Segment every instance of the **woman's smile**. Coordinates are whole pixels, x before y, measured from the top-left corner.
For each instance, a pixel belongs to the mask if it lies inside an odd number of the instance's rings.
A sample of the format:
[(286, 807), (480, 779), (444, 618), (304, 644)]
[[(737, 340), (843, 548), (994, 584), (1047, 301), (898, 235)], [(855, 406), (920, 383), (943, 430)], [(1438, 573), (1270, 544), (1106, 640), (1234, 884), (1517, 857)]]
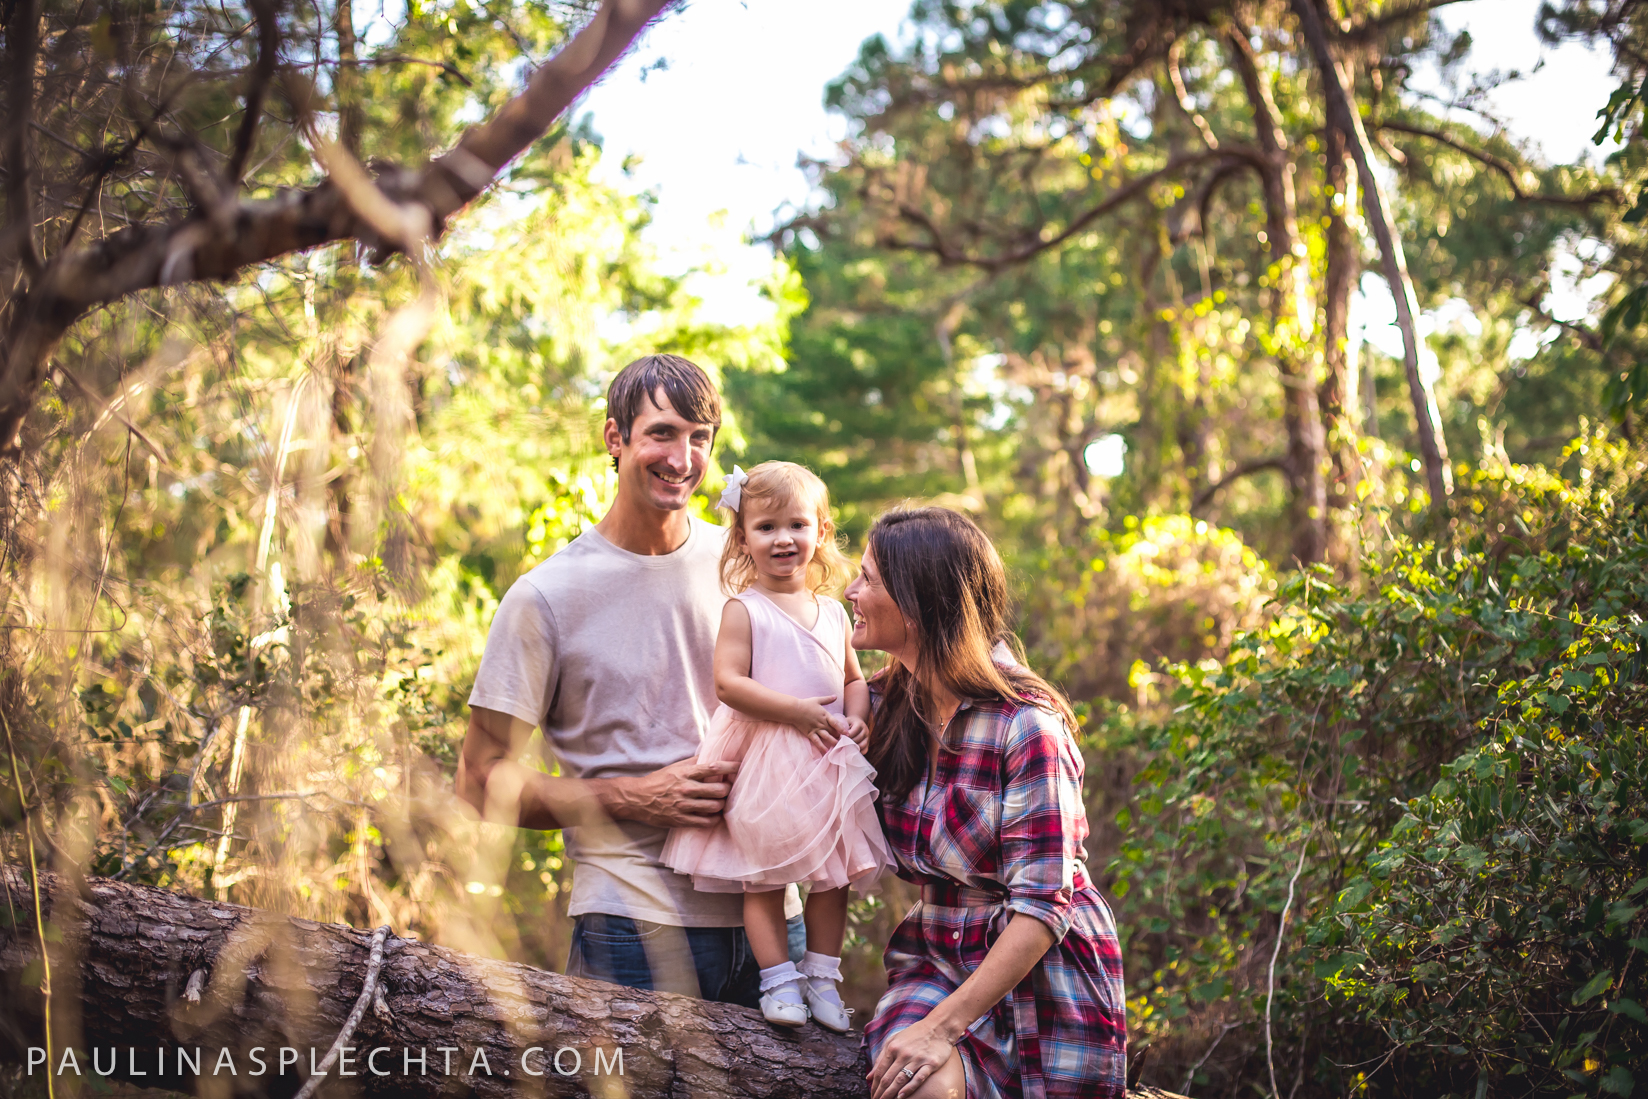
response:
[(853, 609), (851, 642), (854, 648), (879, 650), (896, 655), (905, 645), (908, 633), (903, 615), (882, 583), (878, 567), (870, 551), (867, 547), (861, 561), (861, 573), (847, 588), (845, 597)]

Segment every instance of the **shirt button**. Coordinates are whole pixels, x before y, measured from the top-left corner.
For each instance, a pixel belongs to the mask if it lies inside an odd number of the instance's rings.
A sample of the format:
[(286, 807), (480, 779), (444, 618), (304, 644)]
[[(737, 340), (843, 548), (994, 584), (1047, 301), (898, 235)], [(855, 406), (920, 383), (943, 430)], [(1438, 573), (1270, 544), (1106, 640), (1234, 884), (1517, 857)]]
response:
[(959, 931), (955, 931), (952, 937), (956, 940), (960, 940), (963, 934)]

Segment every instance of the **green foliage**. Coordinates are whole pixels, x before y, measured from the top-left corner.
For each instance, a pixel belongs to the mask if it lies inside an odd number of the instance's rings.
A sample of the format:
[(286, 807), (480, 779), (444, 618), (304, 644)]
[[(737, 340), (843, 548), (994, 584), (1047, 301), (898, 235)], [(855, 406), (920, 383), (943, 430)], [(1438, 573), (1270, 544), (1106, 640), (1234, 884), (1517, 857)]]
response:
[[(164, 291), (95, 315), (69, 333), (60, 357), (93, 392), (112, 394), (113, 413), (55, 377), (30, 428), (37, 441), (6, 503), (6, 712), (17, 730), (25, 790), (38, 826), (87, 870), (209, 893), (322, 919), (394, 924), (462, 947), (553, 966), (566, 956), (565, 866), (559, 835), (482, 829), (451, 798), (451, 776), (467, 716), (465, 698), (498, 598), (518, 576), (588, 528), (605, 511), (614, 479), (598, 436), (605, 379), (642, 347), (668, 348), (755, 374), (782, 364), (785, 316), (798, 305), (798, 283), (785, 265), (773, 265), (774, 321), (734, 328), (704, 322), (680, 275), (661, 274), (643, 237), (652, 202), (596, 182), (599, 148), (577, 139), (538, 147), (443, 239), (437, 265), (440, 297), (421, 317), (414, 282), (399, 266), (365, 267), (350, 247), (325, 248), (222, 288)], [(487, 85), (406, 92), (424, 109), (472, 110)], [(379, 356), (386, 330), (411, 318), (424, 332), (404, 366)], [(10, 860), (17, 852), (17, 793), (8, 779), (0, 805)]]
[(1648, 898), (1648, 628), (1640, 614), (1648, 599), (1648, 534), (1635, 514), (1623, 544), (1573, 547), (1568, 557), (1606, 565), (1612, 589), (1572, 612), (1574, 638), (1551, 658), (1526, 665), (1499, 686), (1498, 713), (1480, 724), (1485, 741), (1446, 765), (1433, 789), (1407, 802), (1403, 816), (1313, 930), (1313, 944), (1326, 958), (1317, 968), (1344, 1003), (1403, 1047), (1408, 1080), (1421, 1066), (1438, 1080), (1460, 1080), (1469, 1066), (1494, 1091), (1629, 1095), (1648, 1055)]
[[(1227, 1080), (1259, 1072), (1270, 953), (1283, 936), (1272, 1014), (1278, 1065), (1294, 1062), (1321, 1087), (1342, 1090), (1363, 1081), (1348, 1064), (1349, 1036), (1387, 1031), (1396, 1076), (1460, 1089), (1461, 1060), (1479, 1054), (1496, 1075), (1510, 1072), (1499, 1045), (1477, 1046), (1501, 997), (1530, 992), (1536, 969), (1564, 998), (1604, 968), (1622, 975), (1634, 910), (1615, 906), (1644, 871), (1631, 792), (1643, 766), (1639, 686), (1641, 608), (1648, 600), (1648, 524), (1640, 514), (1642, 461), (1600, 436), (1570, 448), (1584, 464), (1577, 484), (1527, 466), (1477, 471), (1461, 488), (1462, 521), (1443, 536), (1397, 535), (1364, 557), (1364, 575), (1353, 589), (1312, 571), (1285, 581), (1268, 625), (1236, 639), (1228, 659), (1178, 667), (1177, 709), (1165, 723), (1115, 722), (1106, 733), (1121, 747), (1141, 743), (1151, 756), (1120, 819), (1123, 843), (1109, 870), (1129, 918), (1128, 962), (1138, 1036), (1172, 1050), (1209, 1039), (1208, 1026), (1234, 1022), (1247, 1037), (1225, 1041)], [(1505, 892), (1546, 890), (1552, 923), (1543, 960), (1526, 934), (1487, 930), (1495, 911), (1480, 859), (1506, 867)], [(1495, 777), (1515, 791), (1514, 768), (1483, 767), (1514, 738), (1541, 745), (1552, 722), (1565, 738), (1543, 747), (1553, 773), (1536, 781), (1530, 755), (1521, 782), (1549, 785), (1553, 799), (1494, 792)], [(1600, 1064), (1629, 1050), (1624, 1022), (1594, 1038)], [(1474, 1017), (1460, 985), (1478, 974), (1499, 984)], [(1482, 921), (1468, 942), (1453, 943), (1448, 921), (1470, 914)], [(1581, 1045), (1576, 1021), (1546, 1051), (1553, 1061)], [(1407, 967), (1429, 949), (1472, 970)], [(1566, 837), (1583, 834), (1598, 846), (1559, 853)], [(1564, 874), (1579, 906), (1563, 906), (1554, 883)], [(1517, 839), (1518, 824), (1547, 814), (1542, 830)], [(1351, 991), (1319, 1006), (1325, 980)], [(1538, 852), (1542, 861), (1509, 862), (1511, 848)], [(1279, 918), (1291, 889), (1294, 899), (1286, 928)], [(1296, 947), (1300, 923), (1307, 924), (1308, 949)], [(1510, 909), (1536, 920), (1524, 897)], [(1538, 1031), (1532, 1018), (1505, 1030)]]
[(1196, 664), (1225, 655), (1237, 635), (1259, 627), (1278, 582), (1258, 555), (1235, 533), (1183, 515), (1122, 517), (1119, 531), (1092, 529), (1084, 543), (1020, 547), (1009, 560), (1017, 575), (1036, 578), (1022, 597), (1021, 618), (1032, 662), (1078, 699), (1126, 699), (1149, 706), (1157, 702), (1155, 667), (1165, 663)]
[[(676, 350), (724, 373), (723, 457), (798, 459), (823, 473), (850, 537), (904, 497), (948, 503), (980, 516), (1022, 583), (1022, 631), (1033, 664), (1071, 690), (1084, 717), (1094, 867), (1103, 867), (1126, 941), (1132, 1035), (1151, 1083), (1268, 1092), (1267, 1039), (1282, 1093), (1629, 1093), (1644, 1053), (1643, 589), (1643, 463), (1590, 420), (1641, 400), (1643, 308), (1641, 72), (1604, 119), (1625, 146), (1604, 168), (1540, 165), (1507, 139), (1446, 131), (1400, 84), (1426, 54), (1453, 74), (1470, 43), (1391, 5), (1344, 4), (1361, 102), (1391, 163), (1394, 204), (1425, 308), (1455, 319), (1433, 335), (1443, 416), (1460, 463), (1450, 515), (1427, 520), (1404, 450), (1412, 403), (1399, 365), (1365, 353), (1359, 390), (1322, 415), (1338, 567), (1289, 571), (1304, 392), (1335, 350), (1326, 321), (1369, 261), (1326, 160), (1318, 90), (1285, 6), (1086, 0), (1075, 4), (917, 5), (907, 47), (874, 40), (827, 95), (852, 123), (843, 161), (819, 170), (824, 205), (787, 228), (768, 283), (772, 323), (713, 326), (643, 244), (652, 204), (596, 183), (597, 140), (570, 123), (533, 148), (442, 239), (438, 303), (404, 368), (378, 355), (417, 289), (405, 270), (328, 247), (229, 285), (162, 290), (85, 319), (57, 355), (104, 403), (52, 375), (5, 496), (0, 698), (22, 744), (26, 799), (63, 861), (358, 925), (386, 921), (456, 945), (555, 966), (566, 953), (568, 867), (560, 835), (481, 827), (449, 795), (468, 684), (498, 599), (516, 578), (597, 521), (613, 485), (597, 436), (604, 378), (642, 350)], [(43, 95), (38, 116), (59, 141), (41, 141), (42, 240), (54, 248), (85, 206), (115, 225), (195, 208), (161, 160), (133, 154), (142, 99), (221, 161), (251, 55), (245, 10), (103, 6), (48, 12), (59, 88), (88, 79), (84, 97)], [(383, 42), (341, 66), (344, 5), (285, 12), (282, 32), (325, 55), (308, 87), (293, 69), (275, 98), (335, 118), (363, 157), (414, 162), (499, 104), (583, 7), (414, 2)], [(1559, 252), (1579, 257), (1576, 278), (1615, 275), (1621, 298), (1595, 329), (1543, 315)], [(1286, 150), (1299, 249), (1277, 256), (1254, 129), (1271, 108)], [(289, 125), (261, 129), (246, 185), (256, 194), (316, 181), (318, 168)], [(873, 1002), (879, 948), (909, 898), (893, 886), (887, 899), (854, 907), (849, 966)], [(1553, 31), (1639, 45), (1637, 29), (1574, 2), (1547, 16)], [(1087, 446), (1112, 434), (1127, 444), (1119, 476), (1088, 468)], [(115, 37), (139, 46), (119, 83), (95, 63)], [(0, 783), (9, 859), (19, 843), (20, 791)], [(1236, 72), (1233, 31), (1254, 49), (1254, 91)], [(1137, 184), (1123, 205), (1089, 218), (1095, 203)]]

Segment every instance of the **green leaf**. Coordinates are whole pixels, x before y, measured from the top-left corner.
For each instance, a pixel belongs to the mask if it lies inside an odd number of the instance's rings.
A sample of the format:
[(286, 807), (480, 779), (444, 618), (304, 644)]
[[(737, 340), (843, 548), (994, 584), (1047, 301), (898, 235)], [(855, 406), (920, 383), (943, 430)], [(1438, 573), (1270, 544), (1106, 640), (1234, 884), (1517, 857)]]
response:
[(1634, 1079), (1631, 1073), (1623, 1065), (1614, 1065), (1600, 1083), (1604, 1091), (1623, 1096), (1631, 1096), (1634, 1086)]
[(1605, 969), (1596, 974), (1574, 994), (1572, 1001), (1575, 1005), (1581, 1005), (1601, 994), (1611, 985), (1613, 977), (1612, 969)]
[(1609, 1006), (1608, 1010), (1613, 1013), (1623, 1015), (1640, 1023), (1648, 1025), (1648, 1012), (1645, 1012), (1642, 1006), (1633, 1000), (1621, 998), (1612, 1002)]
[(1648, 216), (1648, 188), (1643, 188), (1640, 192), (1633, 207), (1625, 214), (1622, 220), (1628, 224), (1636, 224)]
[(1361, 904), (1373, 888), (1373, 883), (1366, 879), (1360, 879), (1351, 883), (1341, 891), (1337, 899), (1337, 911), (1344, 912), (1355, 908)]

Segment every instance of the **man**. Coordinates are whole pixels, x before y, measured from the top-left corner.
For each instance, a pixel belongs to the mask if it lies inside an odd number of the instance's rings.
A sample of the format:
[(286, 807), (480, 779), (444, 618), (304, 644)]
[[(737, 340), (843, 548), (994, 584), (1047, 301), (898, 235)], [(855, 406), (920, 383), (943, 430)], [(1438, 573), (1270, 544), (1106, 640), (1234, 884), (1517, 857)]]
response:
[[(724, 595), (718, 585), (724, 529), (691, 517), (686, 507), (703, 477), (721, 418), (720, 396), (705, 372), (685, 358), (660, 353), (626, 365), (609, 386), (604, 441), (619, 474), (616, 499), (600, 523), (515, 582), (498, 607), (469, 702), (472, 712), (458, 767), (457, 792), (489, 821), (531, 828), (565, 828), (567, 852), (576, 863), (570, 910), (575, 920), (568, 974), (756, 1007), (758, 972), (742, 931), (742, 895), (695, 893), (689, 880), (661, 865), (658, 858), (669, 827), (714, 824), (722, 810), (737, 765), (699, 766), (693, 758), (714, 707), (713, 652)], [(516, 763), (534, 726), (539, 726), (565, 777), (552, 777)]]

